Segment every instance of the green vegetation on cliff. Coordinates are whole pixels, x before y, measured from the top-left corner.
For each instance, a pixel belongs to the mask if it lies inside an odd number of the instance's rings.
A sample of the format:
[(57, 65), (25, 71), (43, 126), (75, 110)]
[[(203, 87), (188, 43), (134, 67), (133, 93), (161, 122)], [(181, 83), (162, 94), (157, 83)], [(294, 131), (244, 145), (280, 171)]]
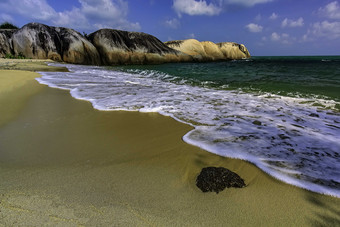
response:
[(18, 27), (8, 22), (2, 22), (4, 23), (0, 24), (0, 29), (20, 29)]

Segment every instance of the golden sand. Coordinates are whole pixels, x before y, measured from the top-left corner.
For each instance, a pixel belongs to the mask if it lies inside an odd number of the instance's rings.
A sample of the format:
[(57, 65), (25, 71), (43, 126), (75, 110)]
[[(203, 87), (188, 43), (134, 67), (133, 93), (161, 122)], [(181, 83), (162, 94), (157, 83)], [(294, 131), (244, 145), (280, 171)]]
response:
[(9, 120), (15, 116), (18, 111), (31, 95), (35, 94), (40, 88), (36, 87), (32, 88), (24, 85), (28, 84), (35, 83), (33, 79), (38, 75), (32, 72), (13, 71), (8, 71), (0, 70), (0, 114), (1, 112), (0, 119), (0, 127)]
[(42, 87), (32, 86), (25, 86), (27, 85), (37, 84), (34, 78), (40, 75), (32, 71), (69, 71), (64, 67), (52, 67), (47, 65), (46, 63), (50, 63), (54, 61), (48, 60), (17, 59), (4, 59), (0, 58), (0, 108), (1, 112), (0, 119), (0, 127), (6, 122), (11, 119), (15, 117), (18, 111), (24, 104), (27, 100), (31, 96), (38, 92)]
[[(158, 114), (150, 114), (131, 112), (114, 112), (94, 110), (90, 103), (73, 99), (68, 92), (46, 87), (30, 79), (23, 86), (17, 87), (17, 79), (8, 76), (6, 71), (0, 71), (0, 78), (6, 76), (6, 83), (14, 85), (12, 92), (36, 91), (26, 95), (11, 114), (15, 116), (6, 121), (0, 128), (0, 226), (15, 226), (19, 225), (32, 226), (46, 225), (75, 226), (255, 226), (335, 226), (340, 224), (340, 199), (314, 193), (282, 183), (265, 174), (253, 165), (243, 161), (220, 157), (184, 143), (181, 137), (192, 128)], [(202, 168), (208, 166), (223, 166), (239, 174), (248, 186), (241, 189), (227, 189), (219, 193), (202, 193), (195, 185), (195, 179)], [(13, 103), (12, 96), (6, 95), (7, 103)], [(21, 71), (22, 75), (33, 78), (29, 73)], [(6, 113), (7, 109), (1, 106), (0, 113)]]

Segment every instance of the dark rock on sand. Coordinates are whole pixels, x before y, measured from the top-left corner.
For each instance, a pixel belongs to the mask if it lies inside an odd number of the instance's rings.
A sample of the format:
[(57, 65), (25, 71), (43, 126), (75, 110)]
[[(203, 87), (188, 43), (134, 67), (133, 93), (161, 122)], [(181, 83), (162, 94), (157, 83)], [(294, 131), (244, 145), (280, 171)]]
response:
[(256, 120), (252, 122), (255, 126), (256, 125), (261, 126), (262, 124), (260, 121)]
[(233, 172), (225, 168), (221, 167), (205, 167), (207, 168), (203, 168), (201, 172), (198, 176), (196, 180), (196, 184), (199, 189), (203, 192), (214, 192), (218, 193), (226, 188), (234, 187), (237, 188), (242, 188), (246, 186), (243, 179), (240, 176)]
[(155, 37), (146, 33), (136, 32), (131, 32), (112, 29), (102, 29), (89, 35), (88, 38), (98, 50), (102, 58), (102, 62), (106, 65), (125, 64), (156, 64), (170, 62), (176, 62), (191, 61), (193, 58), (179, 51), (170, 48)]
[(311, 113), (309, 116), (313, 117), (317, 117), (318, 119), (319, 115), (315, 113)]

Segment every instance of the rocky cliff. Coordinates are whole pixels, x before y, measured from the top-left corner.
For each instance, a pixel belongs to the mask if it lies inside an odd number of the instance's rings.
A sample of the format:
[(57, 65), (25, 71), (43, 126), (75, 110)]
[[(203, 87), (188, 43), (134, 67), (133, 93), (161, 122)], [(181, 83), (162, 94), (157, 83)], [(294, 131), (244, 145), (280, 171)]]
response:
[(12, 34), (11, 41), (14, 55), (23, 55), (27, 58), (42, 59), (49, 59), (71, 63), (80, 64), (91, 64), (96, 65), (100, 64), (100, 58), (97, 50), (88, 40), (79, 33), (72, 29), (56, 27), (52, 27), (37, 23), (31, 23), (26, 25)]
[(5, 54), (14, 54), (12, 53), (13, 47), (12, 49), (11, 41), (10, 40), (14, 32), (18, 30), (14, 29), (0, 29), (0, 57), (5, 56), (7, 55)]
[(238, 44), (233, 42), (225, 42), (216, 44), (212, 42), (208, 41), (200, 42), (194, 39), (189, 39), (185, 40), (171, 41), (164, 43), (168, 46), (172, 48), (187, 54), (193, 57), (197, 61), (203, 62), (204, 61), (214, 61), (229, 60), (250, 58), (250, 54), (246, 47), (242, 44)]
[(106, 65), (119, 64), (156, 64), (170, 62), (176, 62), (191, 61), (193, 58), (169, 47), (152, 35), (138, 32), (130, 32), (111, 29), (102, 29), (89, 35), (88, 38), (90, 40), (100, 53), (102, 62)]
[(77, 64), (104, 65), (131, 64), (156, 64), (173, 62), (214, 61), (249, 58), (250, 54), (245, 46), (241, 44), (231, 43), (222, 43), (216, 44), (212, 42), (202, 42), (192, 39), (163, 43), (155, 37), (148, 34), (137, 32), (130, 32), (111, 29), (102, 29), (91, 34), (85, 37), (75, 30), (59, 27), (53, 27), (37, 23), (30, 23), (17, 30), (0, 30), (0, 57), (5, 57), (7, 53), (16, 56), (25, 56), (26, 58), (41, 59), (49, 59)]

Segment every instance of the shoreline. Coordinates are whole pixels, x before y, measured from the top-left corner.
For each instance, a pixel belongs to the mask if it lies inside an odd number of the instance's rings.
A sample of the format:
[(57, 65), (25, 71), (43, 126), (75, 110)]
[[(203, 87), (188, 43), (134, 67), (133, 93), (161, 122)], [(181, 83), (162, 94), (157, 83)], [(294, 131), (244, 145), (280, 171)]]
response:
[[(147, 112), (157, 112), (162, 115), (169, 116), (182, 123), (195, 127), (183, 137), (184, 141), (212, 153), (226, 157), (244, 160), (252, 163), (273, 177), (287, 183), (318, 193), (333, 196), (340, 198), (340, 193), (328, 178), (328, 174), (332, 174), (337, 168), (329, 162), (334, 171), (329, 171), (325, 168), (319, 169), (321, 165), (325, 165), (326, 159), (319, 163), (313, 161), (314, 155), (321, 156), (318, 152), (312, 151), (320, 149), (321, 154), (326, 156), (333, 152), (335, 157), (338, 153), (330, 147), (339, 145), (321, 141), (337, 141), (337, 132), (333, 129), (327, 137), (322, 140), (322, 134), (314, 136), (309, 132), (315, 132), (327, 130), (327, 112), (332, 110), (322, 111), (312, 103), (323, 105), (333, 109), (334, 103), (316, 97), (304, 98), (274, 94), (270, 95), (270, 99), (264, 94), (253, 92), (242, 94), (237, 94), (232, 91), (209, 89), (189, 85), (187, 82), (178, 84), (161, 79), (153, 85), (154, 78), (152, 70), (161, 71), (155, 74), (160, 77), (177, 79), (170, 74), (164, 73), (177, 66), (173, 64), (169, 67), (128, 67), (120, 70), (124, 73), (118, 73), (115, 68), (95, 68), (84, 66), (68, 65), (69, 69), (75, 73), (66, 74), (42, 73), (43, 77), (36, 79), (41, 83), (54, 88), (69, 90), (72, 96), (77, 99), (90, 101), (95, 109), (106, 111), (114, 109), (119, 110)], [(254, 118), (263, 120), (258, 127), (252, 124)], [(306, 120), (298, 125), (294, 124), (301, 118)], [(323, 148), (329, 146), (330, 150), (322, 154)], [(198, 64), (189, 64), (190, 67), (199, 67)], [(267, 109), (276, 110), (268, 115)], [(309, 146), (315, 143), (320, 144), (313, 148)], [(252, 105), (248, 105), (249, 97), (252, 101)], [(112, 83), (112, 86), (105, 86), (106, 83)], [(83, 78), (83, 73), (89, 74)], [(91, 86), (86, 86), (90, 80)], [(213, 98), (218, 95), (218, 101)], [(288, 108), (281, 109), (286, 104)], [(335, 117), (335, 123), (340, 120)], [(144, 74), (151, 79), (144, 78)], [(300, 127), (301, 132), (296, 131)], [(248, 67), (246, 65), (237, 67)], [(239, 121), (234, 118), (243, 119)], [(215, 65), (218, 69), (220, 65)], [(186, 71), (186, 66), (182, 70)], [(215, 118), (209, 117), (215, 115)], [(215, 106), (216, 102), (220, 103)], [(295, 115), (291, 115), (293, 111)]]
[[(156, 225), (160, 226), (179, 225), (221, 225), (225, 224), (250, 226), (257, 225), (330, 225), (339, 224), (339, 198), (313, 193), (278, 181), (251, 164), (244, 161), (217, 156), (185, 143), (181, 137), (193, 128), (157, 113), (119, 112), (100, 111), (93, 109), (89, 102), (74, 99), (69, 92), (40, 85), (33, 78), (19, 88), (13, 88), (12, 94), (24, 90), (37, 92), (19, 96), (18, 108), (9, 115), (13, 117), (0, 126), (0, 143), (2, 147), (0, 158), (0, 188), (0, 218), (6, 226), (15, 224), (36, 225), (44, 223), (78, 225)], [(218, 194), (212, 193), (203, 193), (195, 186), (195, 179), (202, 168), (209, 166), (223, 166), (239, 174), (248, 186), (242, 189), (226, 189)], [(8, 94), (5, 101), (12, 103), (14, 99)], [(23, 76), (28, 75), (26, 71), (21, 71)], [(5, 112), (7, 108), (2, 108), (0, 112)], [(0, 91), (0, 98), (5, 96)], [(0, 78), (4, 75), (0, 70)]]

